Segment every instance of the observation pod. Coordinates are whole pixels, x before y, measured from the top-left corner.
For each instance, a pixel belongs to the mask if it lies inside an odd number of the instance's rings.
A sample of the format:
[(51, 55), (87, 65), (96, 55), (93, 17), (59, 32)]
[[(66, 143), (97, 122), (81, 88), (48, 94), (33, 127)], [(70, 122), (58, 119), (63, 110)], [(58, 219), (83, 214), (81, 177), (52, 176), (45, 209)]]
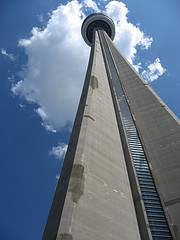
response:
[(104, 30), (108, 35), (111, 39), (113, 42), (115, 35), (115, 27), (114, 23), (112, 19), (106, 15), (101, 13), (94, 13), (90, 15), (84, 20), (84, 21), (81, 28), (81, 33), (83, 38), (87, 45), (88, 45), (91, 47), (93, 35), (94, 30)]

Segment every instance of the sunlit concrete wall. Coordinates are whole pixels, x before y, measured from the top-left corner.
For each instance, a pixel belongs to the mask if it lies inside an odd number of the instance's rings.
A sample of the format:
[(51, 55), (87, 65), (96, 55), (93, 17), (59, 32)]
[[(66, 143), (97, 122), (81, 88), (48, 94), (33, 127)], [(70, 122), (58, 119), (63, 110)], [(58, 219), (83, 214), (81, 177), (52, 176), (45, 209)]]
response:
[(155, 182), (170, 226), (174, 234), (174, 238), (180, 239), (180, 127), (179, 120), (170, 110), (165, 104), (132, 67), (117, 49), (110, 39), (106, 37), (108, 43), (114, 58), (121, 82), (125, 93), (139, 133)]

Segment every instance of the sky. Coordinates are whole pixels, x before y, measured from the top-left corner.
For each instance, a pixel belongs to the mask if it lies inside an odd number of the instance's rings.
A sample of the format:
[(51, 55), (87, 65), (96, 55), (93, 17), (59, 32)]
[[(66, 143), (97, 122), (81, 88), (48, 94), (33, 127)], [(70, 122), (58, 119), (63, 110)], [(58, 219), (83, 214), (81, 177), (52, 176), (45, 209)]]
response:
[(115, 1), (101, 0), (96, 1), (88, 0), (83, 1), (37, 0), (8, 0), (0, 0), (0, 27), (1, 31), (0, 42), (0, 107), (1, 111), (0, 124), (0, 154), (1, 158), (0, 165), (0, 239), (37, 240), (42, 238), (43, 233), (64, 158), (79, 100), (86, 71), (90, 49), (84, 42), (81, 36), (81, 25), (85, 17), (94, 12), (102, 12), (107, 14), (114, 20), (116, 28), (116, 35), (114, 41), (118, 48), (173, 112), (180, 118), (180, 40), (180, 2), (176, 0), (146, 0), (142, 1), (138, 0)]

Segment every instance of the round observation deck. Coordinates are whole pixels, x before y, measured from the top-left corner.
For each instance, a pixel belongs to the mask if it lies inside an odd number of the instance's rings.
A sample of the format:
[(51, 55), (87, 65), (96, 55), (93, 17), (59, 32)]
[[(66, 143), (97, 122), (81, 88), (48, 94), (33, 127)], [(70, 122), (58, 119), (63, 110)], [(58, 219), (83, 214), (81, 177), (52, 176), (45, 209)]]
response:
[(113, 40), (115, 36), (115, 27), (114, 23), (112, 19), (106, 15), (101, 13), (94, 13), (90, 15), (84, 20), (84, 21), (81, 28), (81, 33), (83, 38), (87, 45), (91, 46), (92, 42), (93, 34), (94, 29), (100, 29), (106, 31), (106, 32), (111, 39)]

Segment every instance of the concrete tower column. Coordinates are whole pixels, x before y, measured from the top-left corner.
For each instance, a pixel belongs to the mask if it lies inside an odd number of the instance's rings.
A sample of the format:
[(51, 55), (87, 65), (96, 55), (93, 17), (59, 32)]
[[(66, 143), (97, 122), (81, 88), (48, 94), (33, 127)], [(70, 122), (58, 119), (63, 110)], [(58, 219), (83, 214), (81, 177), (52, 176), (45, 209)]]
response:
[(112, 239), (135, 240), (139, 240), (140, 238), (136, 216), (131, 191), (121, 142), (118, 130), (117, 122), (110, 90), (98, 33), (96, 30), (92, 38), (92, 47), (90, 59), (84, 86), (79, 106), (67, 152), (59, 181), (52, 205), (43, 238), (48, 240), (61, 239), (86, 240)]
[(87, 17), (82, 24), (82, 35), (85, 41), (91, 48), (91, 52), (84, 85), (78, 109), (63, 166), (42, 240), (146, 240), (173, 239), (180, 240), (180, 164), (180, 130), (179, 121), (123, 56), (112, 42), (115, 35), (115, 27), (112, 19), (102, 13), (96, 13)]

